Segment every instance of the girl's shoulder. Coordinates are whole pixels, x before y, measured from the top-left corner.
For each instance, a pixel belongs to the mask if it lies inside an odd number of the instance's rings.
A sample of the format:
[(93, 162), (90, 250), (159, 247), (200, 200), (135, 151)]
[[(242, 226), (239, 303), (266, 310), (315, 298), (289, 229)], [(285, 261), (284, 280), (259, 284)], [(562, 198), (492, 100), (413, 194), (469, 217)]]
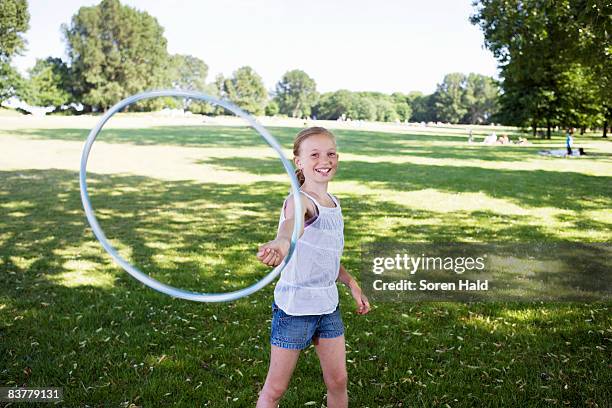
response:
[(306, 193), (310, 199), (315, 200), (316, 206), (324, 206), (325, 208), (329, 208), (340, 207), (340, 203), (337, 197), (327, 191), (325, 196), (320, 196), (316, 194), (307, 192)]
[[(302, 192), (300, 195), (300, 199), (302, 207), (303, 214), (317, 214), (316, 204)], [(284, 202), (283, 206), (285, 217), (289, 217), (293, 216), (295, 207), (294, 196), (293, 192), (287, 196)]]

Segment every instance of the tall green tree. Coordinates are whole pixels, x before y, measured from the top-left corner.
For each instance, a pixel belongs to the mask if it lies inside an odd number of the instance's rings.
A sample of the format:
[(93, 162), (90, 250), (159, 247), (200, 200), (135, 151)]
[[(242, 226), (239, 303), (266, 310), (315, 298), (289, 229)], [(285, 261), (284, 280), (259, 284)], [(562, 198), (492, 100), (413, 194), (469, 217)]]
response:
[(471, 19), (474, 24), (480, 25), (485, 37), (485, 43), (497, 58), (501, 69), (502, 85), (507, 96), (501, 99), (501, 116), (519, 125), (531, 125), (535, 131), (544, 121), (549, 138), (551, 127), (557, 123), (559, 106), (557, 102), (557, 76), (563, 68), (556, 60), (561, 49), (558, 39), (563, 29), (558, 22), (558, 9), (552, 1), (526, 0), (482, 0), (478, 6), (477, 12)]
[[(174, 54), (169, 57), (167, 80), (169, 86), (175, 89), (188, 90), (194, 90), (211, 94), (211, 86), (205, 83), (208, 72), (208, 65), (202, 60), (196, 57), (189, 55)], [(211, 113), (214, 109), (211, 105), (204, 102), (185, 99), (181, 102), (184, 110), (188, 110), (194, 113)], [(172, 105), (170, 101), (164, 101), (168, 107)]]
[(465, 85), (466, 78), (464, 74), (458, 73), (452, 73), (446, 75), (443, 80), (438, 86), (435, 95), (435, 105), (438, 117), (442, 122), (459, 123), (468, 111), (464, 103)]
[(249, 66), (245, 66), (236, 70), (233, 74), (231, 78), (222, 79), (221, 95), (227, 98), (246, 111), (253, 114), (258, 115), (263, 114), (267, 103), (267, 93), (261, 77)]
[(384, 122), (393, 122), (399, 120), (399, 116), (396, 110), (396, 107), (392, 101), (388, 98), (381, 98), (376, 101), (376, 120)]
[(397, 114), (399, 119), (403, 121), (409, 121), (412, 115), (412, 110), (409, 97), (399, 92), (396, 92), (391, 95), (392, 100), (394, 104), (394, 109)]
[(63, 31), (67, 46), (67, 51), (74, 79), (74, 90), (81, 103), (90, 109), (94, 107), (104, 110), (124, 97), (147, 89), (159, 87), (167, 82), (168, 66), (168, 57), (163, 30), (155, 18), (146, 13), (121, 4), (118, 0), (103, 0), (98, 6), (82, 7), (72, 18), (70, 25), (63, 25)]
[(194, 56), (188, 55), (175, 54), (170, 56), (168, 79), (172, 88), (179, 89), (204, 91), (206, 88), (206, 78), (208, 74), (208, 65), (202, 60)]
[(375, 99), (370, 96), (356, 94), (352, 94), (350, 99), (351, 101), (345, 113), (347, 117), (353, 120), (357, 120), (374, 121), (378, 119), (378, 107)]
[(0, 60), (7, 61), (13, 56), (24, 50), (26, 42), (23, 36), (29, 27), (29, 14), (26, 0), (2, 0), (0, 3)]
[[(536, 77), (532, 78), (528, 76), (528, 71), (519, 69), (516, 63), (506, 65), (502, 71), (503, 84), (504, 90), (499, 99), (500, 109), (495, 120), (510, 125), (530, 127), (533, 129), (533, 135), (536, 135), (538, 127), (544, 123), (548, 123), (549, 129), (553, 122), (550, 115), (554, 112), (556, 97), (554, 92), (540, 83)], [(522, 73), (512, 74), (513, 70), (519, 71)]]
[(69, 103), (71, 101), (70, 84), (70, 75), (68, 67), (61, 59), (50, 57), (46, 59), (37, 59), (34, 67), (29, 70), (29, 75), (28, 90), (24, 98), (27, 103), (34, 106), (41, 106), (45, 107), (52, 106), (56, 108)]
[(580, 128), (583, 133), (586, 128), (592, 128), (601, 126), (605, 119), (605, 106), (602, 105), (599, 93), (601, 89), (599, 80), (592, 67), (585, 67), (578, 63), (574, 63), (567, 66), (565, 70), (559, 75), (558, 82), (558, 103), (564, 108), (559, 111), (559, 123), (564, 124), (570, 124)]
[(497, 103), (499, 96), (499, 89), (493, 78), (479, 74), (470, 73), (465, 80), (465, 89), (463, 99), (463, 103), (467, 109), (467, 113), (462, 122), (473, 124), (486, 124), (490, 123), (493, 116), (498, 111)]
[(570, 1), (565, 5), (572, 18), (569, 19), (567, 32), (570, 33), (567, 43), (568, 48), (573, 49), (573, 53), (582, 65), (592, 71), (596, 88), (596, 96), (600, 107), (601, 118), (600, 122), (603, 129), (603, 137), (607, 137), (607, 132), (612, 122), (612, 69), (609, 69), (612, 65), (612, 2), (608, 0), (583, 0), (579, 1)]
[(411, 106), (412, 114), (410, 120), (414, 122), (432, 122), (438, 120), (435, 104), (435, 94), (425, 95), (422, 92), (415, 91), (408, 93), (407, 98)]
[[(485, 44), (493, 53), (498, 60), (501, 71), (503, 94), (501, 100), (501, 116), (524, 125), (528, 123), (535, 129), (542, 124), (546, 125), (548, 136), (552, 125), (575, 126), (578, 124), (566, 122), (590, 114), (590, 103), (576, 103), (576, 98), (568, 94), (584, 85), (584, 79), (592, 80), (597, 88), (601, 111), (607, 111), (612, 93), (608, 83), (612, 54), (610, 44), (612, 5), (608, 0), (555, 1), (549, 0), (481, 0), (474, 3), (476, 10), (470, 21), (479, 25), (485, 35)], [(576, 63), (598, 74), (593, 76), (578, 74), (574, 67)], [(578, 115), (571, 113), (577, 109), (587, 109)]]
[(23, 36), (29, 27), (29, 16), (27, 0), (0, 0), (0, 103), (9, 98), (15, 95), (19, 95), (23, 90), (24, 84), (24, 80), (15, 68), (11, 66), (11, 60), (13, 56), (21, 53), (25, 48), (26, 41)]
[(316, 84), (314, 80), (303, 71), (298, 69), (286, 72), (276, 86), (276, 96), (275, 98), (278, 103), (281, 114), (285, 114), (292, 117), (307, 117), (311, 115), (312, 106), (316, 103), (318, 96), (316, 89)]
[(314, 112), (319, 119), (336, 120), (347, 114), (351, 108), (354, 102), (354, 96), (350, 91), (342, 89), (334, 92), (328, 92), (321, 95), (318, 102), (314, 108)]
[(8, 62), (0, 60), (0, 103), (14, 96), (21, 96), (27, 92), (27, 87), (26, 82), (17, 70)]

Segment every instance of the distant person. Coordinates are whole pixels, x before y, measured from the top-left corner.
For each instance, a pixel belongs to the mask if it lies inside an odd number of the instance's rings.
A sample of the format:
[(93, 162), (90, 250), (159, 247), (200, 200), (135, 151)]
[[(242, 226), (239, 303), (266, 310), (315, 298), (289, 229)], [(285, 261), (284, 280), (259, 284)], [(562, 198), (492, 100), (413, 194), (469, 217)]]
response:
[(526, 138), (520, 137), (519, 136), (517, 144), (522, 145), (527, 145), (531, 144)]
[(510, 144), (510, 140), (506, 134), (504, 134), (499, 137), (498, 142), (500, 144)]
[(473, 143), (474, 139), (473, 138), (473, 131), (470, 127), (468, 137), (468, 143)]
[(491, 145), (495, 144), (497, 141), (497, 136), (495, 132), (494, 132), (489, 135), (485, 137), (482, 143), (484, 144)]
[(572, 155), (573, 137), (573, 130), (572, 128), (568, 128), (566, 132), (566, 143), (567, 155), (570, 156)]

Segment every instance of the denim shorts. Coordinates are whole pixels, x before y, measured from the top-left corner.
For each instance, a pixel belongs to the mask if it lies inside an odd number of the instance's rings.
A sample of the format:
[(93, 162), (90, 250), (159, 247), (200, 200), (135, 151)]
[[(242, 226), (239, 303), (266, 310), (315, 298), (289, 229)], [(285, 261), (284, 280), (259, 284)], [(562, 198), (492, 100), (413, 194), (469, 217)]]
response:
[(287, 349), (304, 349), (310, 344), (313, 338), (334, 338), (344, 335), (344, 326), (341, 317), (339, 306), (331, 314), (295, 316), (287, 314), (272, 301), (272, 310), (273, 314), (270, 341), (271, 345)]

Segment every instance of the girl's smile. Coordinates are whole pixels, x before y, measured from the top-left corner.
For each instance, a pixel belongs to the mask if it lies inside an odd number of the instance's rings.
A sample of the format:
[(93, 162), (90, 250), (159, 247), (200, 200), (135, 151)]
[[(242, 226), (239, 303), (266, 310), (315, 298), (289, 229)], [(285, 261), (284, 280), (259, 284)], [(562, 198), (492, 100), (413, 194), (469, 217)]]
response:
[(336, 151), (336, 145), (334, 140), (327, 135), (322, 134), (309, 137), (303, 141), (300, 150), (300, 156), (296, 158), (296, 163), (303, 171), (305, 178), (313, 181), (326, 182), (330, 180), (337, 171), (338, 161), (338, 155)]

